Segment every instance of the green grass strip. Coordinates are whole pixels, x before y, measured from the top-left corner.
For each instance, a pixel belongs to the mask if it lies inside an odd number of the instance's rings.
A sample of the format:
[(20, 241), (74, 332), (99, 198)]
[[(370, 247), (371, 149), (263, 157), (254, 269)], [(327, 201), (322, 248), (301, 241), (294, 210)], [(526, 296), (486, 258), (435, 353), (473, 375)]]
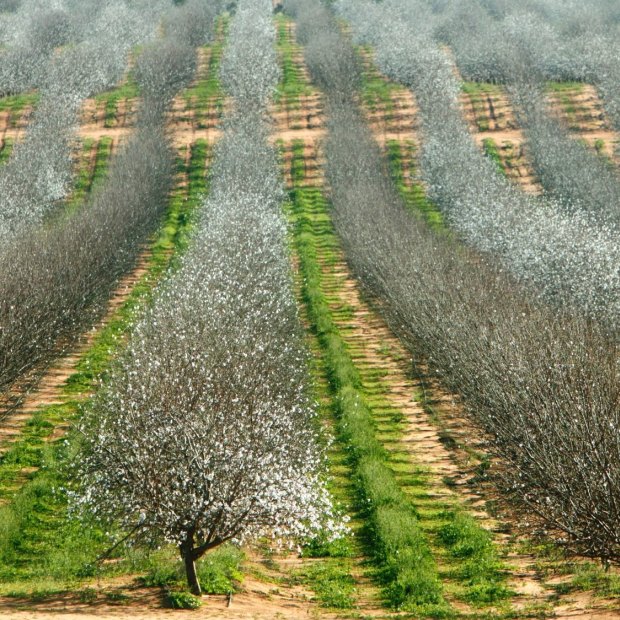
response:
[(90, 156), (95, 141), (91, 139), (84, 139), (82, 147), (82, 156), (74, 186), (74, 190), (67, 203), (66, 207), (63, 211), (63, 215), (69, 216), (84, 205), (87, 198), (98, 185), (106, 178), (111, 158), (113, 140), (108, 137), (102, 137), (97, 144), (94, 165), (91, 170), (90, 163)]
[[(197, 114), (206, 115), (212, 107), (215, 107), (218, 115), (222, 114), (223, 106), (223, 92), (219, 77), (219, 69), (225, 45), (230, 23), (230, 15), (223, 14), (218, 17), (216, 25), (216, 37), (214, 43), (203, 48), (206, 54), (209, 54), (209, 61), (206, 71), (199, 76), (195, 84), (184, 91), (184, 98), (188, 109), (193, 109)], [(198, 120), (198, 127), (206, 126), (199, 115)]]
[(409, 176), (413, 175), (415, 171), (414, 167), (416, 146), (411, 142), (403, 144), (397, 140), (389, 140), (386, 145), (389, 168), (392, 178), (400, 194), (410, 211), (421, 215), (429, 226), (437, 232), (449, 233), (441, 212), (438, 207), (427, 198), (424, 188), (418, 180), (406, 182), (404, 176), (404, 166), (406, 161), (409, 166)]
[[(94, 96), (97, 103), (104, 103), (104, 127), (109, 128), (114, 127), (117, 121), (118, 109), (119, 104), (122, 100), (126, 102), (140, 97), (140, 89), (133, 76), (133, 71), (130, 70), (127, 75), (123, 83), (117, 87)], [(142, 48), (138, 46), (132, 50), (131, 56), (135, 59), (140, 55)]]
[(11, 127), (15, 127), (25, 109), (29, 107), (35, 107), (39, 99), (38, 93), (26, 93), (0, 98), (0, 112), (8, 112), (9, 114), (7, 124)]
[(485, 138), (483, 141), (483, 150), (486, 156), (494, 162), (496, 166), (497, 170), (502, 176), (506, 176), (506, 172), (503, 165), (499, 149), (495, 141), (491, 138)]
[(392, 94), (401, 87), (383, 77), (376, 68), (372, 59), (373, 52), (371, 46), (360, 46), (355, 49), (362, 62), (364, 69), (362, 73), (361, 91), (362, 100), (372, 113), (382, 106), (388, 114), (392, 112), (394, 108), (394, 104)]
[(14, 142), (12, 138), (5, 138), (0, 144), (0, 165), (5, 164), (9, 159), (12, 152), (14, 146)]
[(400, 489), (388, 464), (388, 454), (375, 436), (375, 426), (371, 411), (364, 399), (360, 377), (332, 316), (325, 294), (319, 254), (324, 255), (330, 245), (335, 248), (337, 244), (328, 211), (328, 204), (320, 190), (304, 186), (296, 172), (304, 155), (302, 141), (293, 144), (293, 175), (295, 182), (291, 197), (294, 220), (294, 245), (299, 258), (302, 277), (302, 295), (307, 307), (309, 320), (321, 347), (335, 404), (338, 436), (348, 452), (368, 524), (368, 539), (380, 568), (386, 598), (391, 606), (437, 617), (451, 615), (451, 610), (443, 595), (442, 586), (431, 550), (413, 508)]
[(274, 97), (275, 102), (283, 102), (288, 108), (297, 109), (300, 104), (300, 97), (311, 94), (313, 90), (303, 71), (302, 66), (298, 59), (300, 54), (300, 48), (293, 39), (290, 28), (293, 20), (282, 14), (278, 14), (275, 18), (277, 33), (277, 50), (282, 73), (281, 80)]

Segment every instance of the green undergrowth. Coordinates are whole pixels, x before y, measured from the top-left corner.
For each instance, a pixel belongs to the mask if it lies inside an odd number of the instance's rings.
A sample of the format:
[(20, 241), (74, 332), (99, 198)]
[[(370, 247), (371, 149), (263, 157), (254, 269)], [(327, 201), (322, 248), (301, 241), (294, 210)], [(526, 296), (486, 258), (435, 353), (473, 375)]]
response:
[[(19, 437), (0, 458), (0, 594), (40, 597), (70, 588), (76, 588), (79, 583), (96, 576), (142, 571), (158, 558), (168, 563), (176, 562), (176, 553), (151, 557), (120, 547), (109, 563), (96, 563), (96, 559), (109, 545), (109, 537), (95, 523), (79, 521), (69, 515), (67, 491), (72, 487), (69, 465), (79, 447), (79, 437), (70, 427), (88, 404), (87, 398), (105, 376), (113, 360), (122, 349), (126, 334), (144, 306), (148, 303), (155, 285), (186, 245), (193, 214), (207, 189), (205, 170), (208, 149), (205, 141), (192, 145), (188, 166), (182, 153), (178, 160), (179, 173), (188, 174), (189, 188), (178, 187), (171, 196), (168, 210), (162, 225), (152, 244), (147, 271), (112, 318), (98, 334), (89, 348), (81, 357), (75, 373), (70, 377), (62, 391), (62, 403), (41, 408), (30, 420)], [(57, 430), (65, 430), (64, 438), (54, 439)]]
[(303, 156), (303, 142), (293, 144), (293, 175), (295, 182), (291, 197), (294, 226), (294, 242), (303, 281), (302, 292), (311, 326), (317, 337), (322, 351), (336, 412), (337, 434), (345, 449), (354, 475), (361, 506), (367, 525), (365, 535), (375, 560), (379, 564), (385, 597), (390, 606), (437, 617), (450, 615), (451, 611), (444, 597), (434, 558), (414, 511), (399, 487), (388, 464), (388, 454), (376, 438), (373, 416), (364, 398), (360, 377), (332, 315), (324, 290), (324, 279), (319, 258), (329, 261), (329, 247), (337, 248), (325, 198), (319, 189), (304, 186), (299, 177), (299, 161)]
[(557, 99), (561, 107), (563, 112), (566, 116), (571, 129), (579, 129), (578, 113), (584, 113), (588, 109), (576, 103), (573, 95), (582, 93), (584, 88), (584, 83), (575, 81), (559, 82), (555, 82), (551, 81), (546, 83), (546, 88), (547, 92), (554, 95)]
[(362, 72), (361, 89), (361, 96), (363, 102), (371, 112), (382, 109), (389, 115), (393, 110), (394, 104), (392, 94), (401, 87), (386, 79), (378, 72), (371, 59), (373, 51), (371, 47), (367, 46), (361, 46), (355, 49), (361, 59), (365, 70)]
[(572, 81), (568, 81), (560, 82), (554, 81), (550, 81), (546, 83), (546, 87), (549, 92), (558, 93), (575, 92), (579, 93), (583, 91), (584, 86), (584, 82)]
[(297, 572), (292, 581), (298, 581), (311, 588), (315, 594), (317, 600), (322, 607), (333, 609), (353, 609), (357, 601), (356, 581), (351, 572), (351, 561), (346, 559), (339, 558), (323, 560), (319, 563), (310, 564)]
[(188, 109), (194, 109), (199, 128), (207, 127), (205, 119), (211, 109), (215, 108), (217, 115), (221, 115), (223, 108), (222, 88), (219, 77), (219, 70), (230, 22), (230, 15), (223, 14), (218, 17), (216, 25), (216, 37), (212, 45), (203, 48), (209, 59), (204, 73), (199, 74), (197, 80), (193, 86), (185, 90), (183, 95)]
[[(243, 579), (241, 567), (245, 557), (243, 551), (232, 545), (226, 544), (207, 553), (197, 564), (197, 574), (202, 589), (205, 594), (233, 594), (237, 592)], [(162, 557), (155, 556), (140, 580), (142, 584), (148, 587), (162, 587), (167, 591), (169, 596), (179, 593), (186, 593), (186, 577), (182, 565), (167, 553)]]
[(14, 95), (0, 98), (0, 112), (9, 112), (8, 123), (9, 126), (15, 126), (25, 109), (29, 107), (34, 107), (38, 102), (40, 96), (36, 93), (28, 93), (24, 94)]
[(478, 97), (490, 95), (498, 95), (502, 92), (502, 88), (500, 85), (487, 82), (478, 82), (466, 81), (462, 83), (461, 88), (464, 93), (470, 96)]
[(135, 81), (132, 72), (130, 71), (121, 85), (111, 90), (99, 94), (95, 97), (95, 101), (100, 104), (104, 103), (104, 127), (109, 128), (114, 127), (117, 122), (118, 108), (121, 101), (128, 102), (137, 98), (140, 96), (140, 90), (138, 85)]
[(275, 18), (277, 33), (277, 49), (280, 66), (282, 70), (281, 80), (277, 88), (274, 98), (275, 102), (284, 104), (288, 109), (295, 109), (299, 108), (301, 96), (305, 96), (313, 93), (309, 82), (305, 76), (297, 57), (302, 53), (291, 35), (290, 27), (293, 23), (291, 19), (280, 13)]
[[(438, 207), (427, 198), (425, 190), (421, 183), (416, 177), (415, 163), (416, 159), (416, 146), (410, 141), (402, 143), (397, 140), (389, 140), (386, 145), (389, 168), (391, 176), (401, 196), (411, 211), (420, 214), (431, 228), (437, 232), (441, 231), (448, 232), (442, 214)], [(405, 162), (408, 167), (408, 179), (405, 178)]]
[(5, 164), (9, 159), (13, 150), (14, 144), (14, 140), (10, 138), (6, 138), (0, 142), (0, 165)]
[(490, 97), (497, 96), (502, 93), (502, 87), (496, 84), (473, 82), (464, 82), (461, 86), (462, 92), (468, 96), (474, 112), (476, 125), (479, 131), (489, 131), (489, 120), (487, 114), (487, 102)]
[(68, 216), (72, 215), (78, 209), (83, 206), (87, 198), (99, 185), (107, 176), (111, 158), (113, 139), (108, 137), (102, 137), (97, 144), (94, 163), (91, 168), (90, 161), (91, 153), (96, 141), (90, 139), (85, 139), (82, 144), (82, 152), (81, 159), (74, 185), (74, 189), (63, 211), (63, 215)]
[(483, 150), (485, 154), (495, 165), (497, 170), (502, 176), (507, 176), (503, 166), (500, 151), (498, 146), (496, 142), (491, 138), (485, 138), (483, 141)]

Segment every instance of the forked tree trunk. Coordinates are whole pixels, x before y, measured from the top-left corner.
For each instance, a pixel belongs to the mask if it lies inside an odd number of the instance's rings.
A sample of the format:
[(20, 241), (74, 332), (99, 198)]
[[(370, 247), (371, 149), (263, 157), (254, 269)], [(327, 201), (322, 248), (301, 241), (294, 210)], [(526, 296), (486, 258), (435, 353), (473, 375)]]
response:
[(195, 557), (192, 540), (188, 540), (180, 546), (181, 553), (185, 567), (187, 580), (191, 593), (197, 596), (201, 596), (201, 589), (196, 572)]

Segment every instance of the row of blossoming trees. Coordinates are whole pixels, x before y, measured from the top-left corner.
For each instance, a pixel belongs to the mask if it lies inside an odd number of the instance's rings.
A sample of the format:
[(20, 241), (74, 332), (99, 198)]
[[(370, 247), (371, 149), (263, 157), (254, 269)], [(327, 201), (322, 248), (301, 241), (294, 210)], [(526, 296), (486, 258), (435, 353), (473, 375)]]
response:
[(422, 141), (421, 166), (430, 195), (445, 214), (448, 221), (468, 243), (479, 250), (493, 254), (519, 279), (552, 303), (562, 307), (572, 307), (616, 331), (620, 317), (620, 273), (617, 268), (620, 250), (616, 241), (616, 228), (606, 219), (594, 218), (589, 202), (579, 208), (566, 208), (565, 203), (553, 195), (534, 196), (526, 194), (499, 174), (493, 163), (480, 152), (462, 117), (458, 100), (460, 85), (454, 74), (449, 57), (410, 14), (405, 15), (398, 0), (380, 3), (365, 2), (360, 12), (352, 2), (339, 2), (340, 10), (352, 21), (359, 37), (375, 46), (379, 65), (387, 75), (413, 89), (419, 105)]
[[(567, 227), (577, 225), (552, 205), (531, 202), (501, 181), (475, 148), (459, 119), (455, 99), (457, 90), (448, 61), (430, 38), (411, 31), (406, 22), (390, 11), (390, 4), (340, 0), (339, 7), (352, 22), (355, 33), (365, 35), (376, 47), (378, 60), (385, 71), (414, 87), (421, 109), (424, 167), (432, 193), (464, 236), (489, 252), (483, 255), (464, 247), (455, 237), (437, 234), (407, 210), (393, 185), (378, 148), (355, 107), (359, 73), (347, 43), (321, 3), (290, 0), (284, 4), (297, 14), (299, 34), (306, 46), (306, 60), (315, 79), (326, 92), (329, 134), (326, 142), (327, 170), (336, 226), (344, 242), (348, 260), (364, 284), (378, 297), (387, 318), (413, 352), (422, 355), (448, 386), (461, 395), (472, 417), (488, 432), (504, 465), (500, 471), (505, 489), (543, 522), (558, 539), (584, 554), (608, 560), (620, 558), (618, 497), (620, 492), (620, 389), (617, 348), (600, 326), (566, 309), (559, 311), (554, 303), (566, 298), (581, 299), (577, 283), (594, 289), (603, 310), (617, 301), (611, 291), (591, 276), (599, 259), (613, 277), (617, 267), (608, 262), (617, 250), (610, 242), (597, 254), (594, 239), (587, 237), (585, 225), (574, 229), (575, 237), (568, 246)], [(498, 255), (528, 286), (522, 284), (496, 260)], [(589, 266), (581, 242), (593, 250)]]
[(221, 79), (234, 104), (216, 152), (210, 194), (203, 205), (189, 249), (178, 268), (158, 289), (153, 303), (133, 331), (128, 347), (82, 425), (85, 441), (80, 466), (83, 491), (77, 503), (103, 520), (119, 523), (138, 539), (164, 541), (177, 545), (185, 564), (189, 585), (194, 593), (201, 593), (194, 563), (208, 550), (227, 541), (239, 542), (265, 535), (277, 538), (303, 537), (323, 527), (338, 531), (321, 477), (321, 453), (315, 437), (314, 410), (308, 394), (307, 361), (294, 297), (286, 243), (286, 227), (280, 207), (284, 197), (275, 150), (267, 144), (266, 106), (279, 78), (270, 0), (243, 0), (238, 4), (221, 67)]
[(7, 48), (0, 53), (0, 94), (17, 94), (35, 88), (39, 91), (39, 99), (24, 140), (17, 145), (9, 162), (0, 172), (0, 234), (3, 244), (10, 238), (39, 224), (70, 191), (73, 172), (72, 152), (75, 145), (75, 131), (82, 103), (86, 98), (116, 85), (125, 72), (129, 53), (136, 45), (146, 43), (155, 36), (157, 27), (170, 3), (162, 0), (147, 8), (143, 3), (134, 4), (119, 0), (103, 2), (85, 2), (76, 7), (71, 2), (59, 3), (52, 10), (47, 3), (32, 0), (23, 3), (18, 12), (6, 21)]
[[(135, 132), (113, 157), (108, 176), (84, 207), (60, 217), (37, 224), (45, 200), (41, 195), (36, 198), (36, 207), (21, 206), (20, 218), (27, 224), (13, 234), (2, 237), (0, 244), (0, 394), (8, 389), (28, 371), (43, 367), (101, 315), (119, 279), (133, 268), (144, 244), (157, 227), (165, 210), (174, 172), (174, 155), (165, 132), (165, 113), (175, 94), (190, 81), (195, 71), (196, 61), (194, 30), (196, 23), (202, 24), (202, 40), (206, 41), (213, 31), (215, 10), (211, 9), (196, 14), (195, 6), (202, 3), (192, 2), (177, 8), (171, 5), (165, 17), (169, 27), (166, 34), (145, 47), (136, 64), (133, 74), (143, 94)], [(0, 182), (14, 187), (27, 185), (28, 167), (14, 172), (2, 169)], [(17, 149), (14, 160), (6, 167), (12, 169), (23, 153), (30, 150), (29, 136)], [(0, 204), (1, 219), (11, 220), (11, 209), (21, 201), (16, 197), (10, 208)], [(63, 92), (64, 81), (59, 77), (56, 90)], [(70, 83), (66, 92), (73, 97)], [(102, 31), (108, 33), (109, 23)]]

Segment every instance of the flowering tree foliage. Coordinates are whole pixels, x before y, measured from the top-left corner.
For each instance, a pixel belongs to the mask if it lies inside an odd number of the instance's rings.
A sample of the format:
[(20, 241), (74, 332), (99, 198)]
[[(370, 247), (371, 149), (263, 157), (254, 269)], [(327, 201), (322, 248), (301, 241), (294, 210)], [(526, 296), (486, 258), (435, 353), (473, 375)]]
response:
[(620, 249), (617, 244), (615, 227), (591, 218), (581, 210), (568, 210), (552, 198), (527, 195), (497, 173), (494, 164), (480, 152), (461, 116), (458, 100), (460, 86), (453, 73), (449, 57), (412, 21), (399, 16), (399, 0), (387, 0), (379, 6), (373, 2), (360, 3), (343, 0), (337, 4), (354, 26), (359, 37), (375, 45), (378, 62), (385, 73), (414, 89), (419, 106), (422, 135), (421, 165), (431, 198), (439, 205), (450, 223), (473, 247), (496, 256), (520, 281), (531, 285), (547, 299), (560, 306), (572, 307), (616, 330), (620, 325)]
[(237, 108), (217, 149), (210, 197), (205, 201), (199, 225), (180, 268), (158, 290), (155, 301), (133, 332), (128, 348), (84, 423), (85, 449), (79, 460), (84, 491), (77, 503), (143, 538), (166, 541), (179, 546), (192, 592), (201, 593), (194, 564), (206, 551), (226, 541), (240, 542), (267, 534), (276, 538), (305, 536), (323, 527), (339, 532), (320, 476), (322, 456), (314, 434), (313, 407), (308, 398), (306, 354), (294, 299), (286, 243), (286, 226), (280, 210), (283, 194), (275, 151), (267, 145), (267, 128), (262, 117), (269, 93), (276, 87), (278, 75), (269, 0), (243, 0), (236, 15), (222, 67), (224, 83), (236, 84), (231, 75), (255, 73), (252, 89), (243, 87)]
[[(89, 0), (78, 6), (67, 5), (53, 10), (41, 8), (39, 0), (28, 0), (20, 10), (26, 23), (16, 40), (32, 46), (32, 63), (39, 72), (15, 91), (38, 86), (41, 98), (30, 122), (25, 140), (17, 144), (12, 157), (0, 172), (0, 245), (16, 234), (37, 226), (69, 191), (73, 175), (72, 154), (80, 107), (85, 98), (117, 84), (125, 71), (128, 54), (132, 47), (151, 39), (167, 2), (160, 0), (145, 10), (142, 3), (132, 4), (124, 1), (94, 2)], [(11, 63), (0, 62), (1, 71), (10, 71)], [(51, 52), (64, 45), (56, 54)]]
[[(139, 111), (138, 129), (113, 158), (107, 180), (91, 198), (89, 204), (66, 218), (58, 218), (47, 225), (17, 233), (0, 247), (0, 394), (9, 388), (26, 371), (43, 365), (56, 356), (60, 348), (69, 344), (74, 336), (91, 325), (103, 310), (120, 277), (133, 267), (138, 254), (159, 221), (165, 208), (174, 173), (174, 156), (163, 131), (164, 120), (160, 100), (145, 96)], [(159, 43), (165, 51), (160, 54), (149, 47), (142, 62), (144, 76), (148, 76), (148, 89), (166, 91), (169, 100), (171, 84), (170, 67), (176, 71), (172, 86), (179, 89), (190, 80), (195, 61), (195, 52), (181, 38), (177, 43), (164, 38)], [(140, 74), (137, 78), (141, 87), (146, 87)], [(181, 7), (170, 9), (174, 12), (185, 10)]]
[[(286, 0), (286, 8), (297, 12), (298, 33), (308, 44), (306, 57), (311, 73), (325, 88), (329, 118), (326, 143), (327, 171), (336, 228), (342, 238), (349, 263), (366, 286), (379, 297), (383, 312), (412, 352), (423, 357), (433, 371), (440, 373), (446, 385), (461, 395), (472, 417), (490, 434), (492, 448), (505, 462), (499, 471), (505, 490), (569, 549), (606, 561), (620, 561), (620, 512), (616, 501), (620, 493), (620, 383), (618, 375), (618, 348), (597, 325), (569, 312), (559, 312), (541, 301), (534, 291), (520, 285), (495, 262), (469, 250), (447, 236), (436, 234), (408, 212), (396, 192), (375, 140), (355, 109), (355, 93), (348, 89), (350, 100), (343, 99), (343, 83), (355, 82), (355, 68), (336, 35), (338, 30), (326, 9), (314, 0)], [(379, 4), (342, 1), (360, 26), (376, 28), (386, 21), (385, 2)], [(442, 84), (440, 72), (428, 70), (445, 62), (438, 50), (429, 52), (438, 64), (424, 64), (425, 56), (410, 56), (401, 63), (427, 68), (428, 78)], [(388, 28), (395, 55), (406, 42), (397, 29)]]

